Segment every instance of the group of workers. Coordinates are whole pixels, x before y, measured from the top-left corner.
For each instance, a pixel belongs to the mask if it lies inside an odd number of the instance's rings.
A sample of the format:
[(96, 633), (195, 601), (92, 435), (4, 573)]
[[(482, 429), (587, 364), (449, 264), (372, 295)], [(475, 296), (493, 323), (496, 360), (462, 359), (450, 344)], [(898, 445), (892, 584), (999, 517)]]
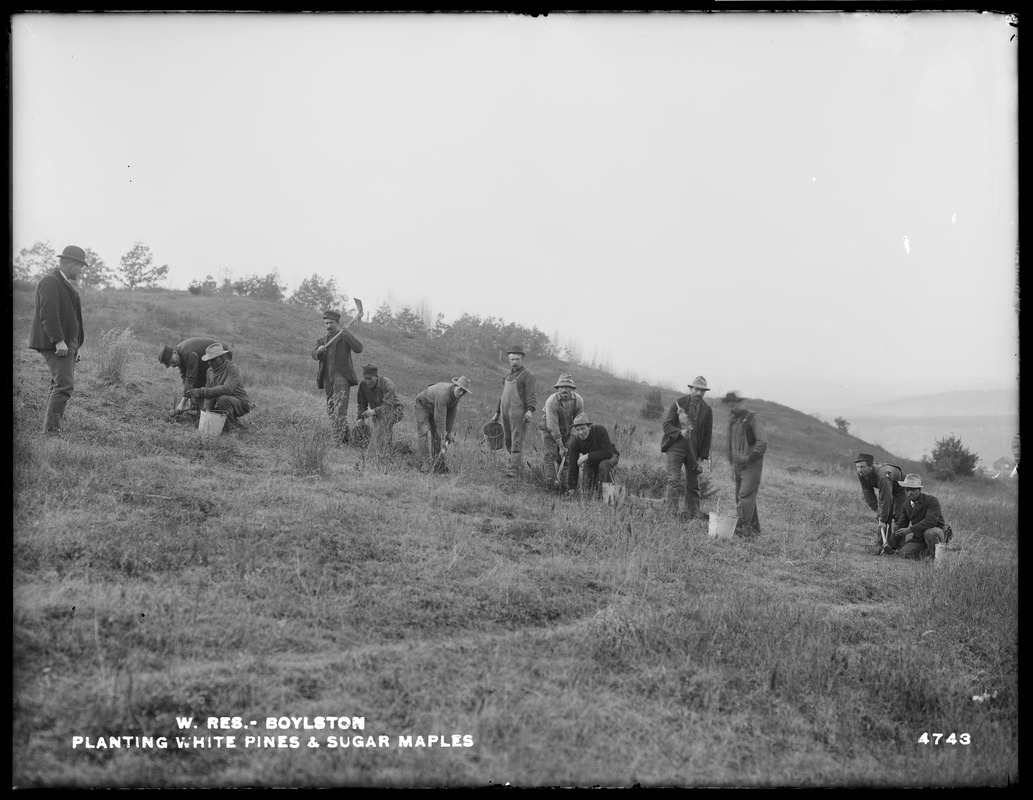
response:
[[(404, 415), (393, 383), (372, 364), (364, 365), (360, 384), (351, 357), (364, 349), (338, 311), (326, 310), (322, 318), (325, 331), (310, 355), (318, 363), (317, 387), (324, 391), (333, 435), (339, 444), (355, 439), (383, 448), (391, 445), (393, 427)], [(571, 374), (561, 374), (540, 413), (544, 476), (549, 486), (572, 495), (580, 489), (604, 493), (611, 484), (620, 456), (605, 426), (591, 420)], [(41, 353), (52, 376), (44, 418), (44, 433), (60, 435), (65, 408), (74, 388), (74, 366), (85, 338), (77, 279), (87, 262), (85, 250), (71, 244), (63, 250), (57, 267), (38, 281), (29, 347)], [(950, 541), (952, 534), (935, 497), (923, 493), (919, 474), (903, 475), (899, 466), (875, 462), (871, 454), (859, 453), (855, 464), (864, 499), (878, 516), (877, 552), (912, 557), (935, 554), (935, 545)], [(671, 513), (686, 520), (701, 517), (700, 476), (710, 455), (714, 412), (704, 398), (709, 389), (704, 376), (697, 376), (670, 406), (662, 422), (661, 452), (667, 457), (665, 503)], [(173, 410), (178, 416), (189, 409), (224, 413), (228, 429), (235, 428), (254, 407), (230, 350), (214, 338), (197, 336), (159, 350), (160, 364), (179, 368), (183, 394)], [(768, 442), (761, 417), (747, 408), (744, 398), (732, 390), (721, 401), (729, 406), (727, 455), (733, 469), (737, 518), (736, 534), (749, 537), (762, 531), (756, 501)], [(421, 471), (447, 472), (444, 453), (454, 440), (458, 401), (472, 390), (466, 375), (426, 386), (415, 398), (413, 409), (418, 434)], [(506, 477), (517, 478), (523, 470), (527, 428), (538, 409), (534, 377), (524, 364), (526, 349), (515, 344), (507, 351), (509, 366), (491, 422), (502, 422), (504, 446), (510, 455)], [(351, 387), (358, 384), (357, 426), (352, 432), (347, 422)]]

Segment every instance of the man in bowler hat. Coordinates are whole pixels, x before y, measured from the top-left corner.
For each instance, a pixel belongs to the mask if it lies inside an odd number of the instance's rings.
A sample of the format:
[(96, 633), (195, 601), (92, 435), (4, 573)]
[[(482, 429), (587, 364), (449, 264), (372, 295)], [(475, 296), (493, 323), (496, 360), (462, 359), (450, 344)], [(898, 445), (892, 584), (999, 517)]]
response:
[(362, 353), (363, 345), (347, 328), (340, 325), (342, 315), (334, 310), (326, 310), (322, 316), (326, 335), (317, 340), (317, 344), (311, 355), (313, 359), (318, 361), (317, 387), (325, 391), (327, 402), (327, 412), (330, 419), (335, 439), (339, 443), (347, 443), (350, 437), (347, 419), (351, 387), (358, 383), (352, 360), (352, 353)]
[(74, 364), (80, 360), (79, 351), (85, 339), (83, 326), (80, 297), (76, 282), (83, 267), (87, 266), (85, 250), (70, 244), (62, 251), (57, 267), (39, 280), (36, 290), (34, 315), (29, 338), (29, 347), (38, 351), (44, 359), (52, 376), (45, 410), (44, 431), (50, 434), (60, 434), (67, 403), (74, 389)]

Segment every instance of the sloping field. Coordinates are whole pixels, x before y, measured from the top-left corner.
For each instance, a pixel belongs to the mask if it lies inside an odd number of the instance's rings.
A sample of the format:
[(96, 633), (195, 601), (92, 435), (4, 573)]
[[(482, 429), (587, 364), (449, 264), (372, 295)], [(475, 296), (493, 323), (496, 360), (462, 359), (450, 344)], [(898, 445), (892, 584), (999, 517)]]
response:
[[(1018, 782), (1016, 486), (976, 481), (934, 485), (961, 547), (953, 566), (870, 556), (874, 517), (863, 503), (851, 462), (858, 449), (892, 455), (782, 405), (750, 402), (767, 420), (771, 440), (759, 501), (765, 534), (752, 540), (710, 540), (704, 523), (672, 521), (648, 501), (663, 489), (659, 426), (637, 417), (649, 387), (557, 362), (529, 362), (542, 400), (560, 372), (573, 371), (590, 413), (618, 434), (622, 480), (638, 492), (622, 510), (560, 498), (539, 486), (536, 471), (507, 484), (500, 454), (488, 451), (478, 433), (497, 400), (504, 368), (493, 353), (442, 352), (434, 343), (368, 324), (358, 328), (364, 354), (395, 382), (407, 405), (393, 452), (378, 457), (354, 447), (326, 448), (326, 421), (309, 353), (321, 331), (317, 312), (242, 298), (195, 297), (184, 293), (107, 291), (83, 296), (88, 337), (63, 436), (45, 439), (39, 431), (49, 375), (37, 353), (25, 349), (31, 294), (15, 293), (13, 400), (14, 785), (19, 787), (412, 786), (900, 786), (999, 786)], [(156, 362), (159, 344), (206, 332), (231, 343), (257, 407), (247, 428), (205, 445), (190, 422), (169, 419), (177, 377)], [(474, 394), (459, 403), (460, 434), (447, 475), (421, 475), (412, 468), (412, 398), (424, 385), (463, 373), (474, 381)], [(119, 382), (100, 380), (96, 345), (101, 331), (132, 329), (129, 361)], [(716, 406), (714, 458), (705, 509), (731, 506), (732, 480), (722, 454), (726, 413)]]

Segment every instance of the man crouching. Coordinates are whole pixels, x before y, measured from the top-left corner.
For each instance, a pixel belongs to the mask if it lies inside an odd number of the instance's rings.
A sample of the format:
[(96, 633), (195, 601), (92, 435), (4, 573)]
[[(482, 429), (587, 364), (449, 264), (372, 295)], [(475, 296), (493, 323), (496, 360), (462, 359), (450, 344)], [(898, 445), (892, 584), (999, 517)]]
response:
[(247, 414), (253, 408), (245, 389), (241, 372), (238, 366), (227, 357), (233, 355), (218, 342), (207, 347), (202, 359), (208, 366), (205, 387), (189, 390), (191, 399), (203, 402), (202, 410), (224, 412), (227, 416), (226, 425), (229, 429), (240, 427), (239, 418)]

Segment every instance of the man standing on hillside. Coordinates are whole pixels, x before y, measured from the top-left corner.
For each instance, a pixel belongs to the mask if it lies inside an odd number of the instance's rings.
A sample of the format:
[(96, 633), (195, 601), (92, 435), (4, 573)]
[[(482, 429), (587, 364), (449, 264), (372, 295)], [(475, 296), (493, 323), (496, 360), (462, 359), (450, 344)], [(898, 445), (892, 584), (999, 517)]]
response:
[(200, 407), (190, 399), (189, 393), (191, 389), (200, 388), (205, 385), (207, 368), (202, 359), (208, 347), (217, 342), (214, 338), (203, 336), (189, 338), (172, 347), (165, 345), (160, 350), (158, 359), (166, 368), (178, 366), (182, 383), (182, 398), (173, 413), (179, 415), (192, 405), (195, 411)]
[[(704, 470), (700, 462), (709, 460), (712, 435), (713, 411), (703, 398), (709, 388), (704, 376), (697, 376), (689, 386), (691, 393), (676, 399), (669, 409), (662, 426), (661, 452), (667, 455), (667, 476), (666, 499), (670, 512), (677, 516), (679, 508), (679, 499), (684, 493), (685, 513), (689, 519), (696, 519), (700, 514), (701, 495), (698, 475)], [(682, 480), (682, 467), (686, 476)]]
[(897, 528), (891, 539), (891, 546), (899, 555), (909, 558), (919, 558), (925, 556), (935, 556), (935, 546), (940, 543), (950, 542), (952, 535), (951, 527), (945, 522), (937, 497), (922, 493), (922, 477), (917, 474), (908, 474), (900, 484), (907, 496), (896, 518)]
[(527, 425), (531, 420), (536, 407), (535, 381), (533, 375), (523, 364), (525, 353), (523, 346), (513, 345), (508, 351), (510, 371), (503, 379), (503, 388), (500, 400), (495, 413), (491, 419), (492, 423), (502, 419), (505, 446), (510, 454), (510, 464), (505, 476), (514, 478), (519, 476), (523, 467), (523, 446)]
[(50, 371), (52, 378), (47, 399), (43, 432), (50, 434), (60, 434), (66, 405), (74, 389), (74, 364), (80, 361), (79, 351), (85, 339), (79, 291), (75, 284), (83, 267), (87, 265), (85, 251), (78, 246), (68, 245), (64, 250), (55, 269), (39, 280), (36, 290), (34, 314), (29, 337), (29, 348), (37, 350), (43, 357)]
[(557, 465), (561, 460), (561, 454), (565, 454), (570, 441), (571, 431), (574, 418), (585, 411), (583, 397), (576, 393), (576, 386), (570, 374), (561, 374), (555, 386), (556, 392), (548, 397), (542, 411), (540, 426), (543, 442), (543, 475), (548, 485), (557, 487), (561, 486), (565, 476), (558, 474)]
[(728, 457), (733, 467), (735, 482), (735, 496), (738, 520), (735, 533), (741, 536), (758, 535), (761, 531), (756, 501), (761, 478), (764, 454), (767, 447), (766, 433), (761, 418), (754, 412), (747, 409), (744, 399), (735, 390), (727, 393), (722, 402), (730, 406), (728, 429)]
[(219, 343), (215, 343), (207, 347), (202, 359), (208, 365), (205, 387), (192, 389), (189, 393), (192, 399), (203, 403), (202, 410), (209, 411), (215, 410), (227, 414), (226, 429), (240, 428), (239, 418), (249, 413), (252, 407), (249, 397), (245, 389), (242, 374), (239, 367), (231, 361), (232, 354)]
[(370, 430), (370, 442), (374, 449), (382, 450), (390, 446), (394, 426), (403, 416), (402, 402), (397, 398), (394, 384), (389, 378), (379, 375), (378, 367), (368, 363), (363, 369), (363, 377), (357, 392), (357, 414)]
[(414, 409), (419, 441), (420, 459), (420, 471), (449, 472), (443, 458), (444, 451), (453, 440), (458, 400), (470, 392), (471, 382), (466, 376), (460, 376), (448, 382), (441, 382), (428, 386), (415, 397)]
[(874, 455), (860, 452), (854, 462), (865, 502), (872, 510), (876, 512), (879, 526), (875, 544), (880, 555), (887, 550), (885, 546), (892, 531), (893, 520), (898, 516), (905, 501), (905, 491), (899, 482), (903, 477), (902, 468), (891, 464), (874, 462)]
[(567, 493), (568, 497), (576, 493), (579, 485), (579, 470), (584, 468), (584, 491), (594, 493), (601, 488), (603, 493), (612, 482), (613, 473), (619, 461), (619, 452), (613, 444), (605, 427), (599, 424), (592, 423), (586, 414), (581, 413), (573, 420), (572, 433), (567, 451), (566, 480), (563, 484), (569, 487)]
[(335, 439), (338, 443), (347, 443), (350, 439), (347, 419), (351, 387), (358, 383), (352, 361), (352, 353), (362, 353), (363, 346), (346, 327), (340, 327), (341, 314), (334, 310), (326, 310), (322, 316), (326, 335), (317, 340), (317, 346), (312, 352), (312, 358), (318, 361), (317, 388), (325, 390), (327, 401), (327, 412), (330, 419)]

